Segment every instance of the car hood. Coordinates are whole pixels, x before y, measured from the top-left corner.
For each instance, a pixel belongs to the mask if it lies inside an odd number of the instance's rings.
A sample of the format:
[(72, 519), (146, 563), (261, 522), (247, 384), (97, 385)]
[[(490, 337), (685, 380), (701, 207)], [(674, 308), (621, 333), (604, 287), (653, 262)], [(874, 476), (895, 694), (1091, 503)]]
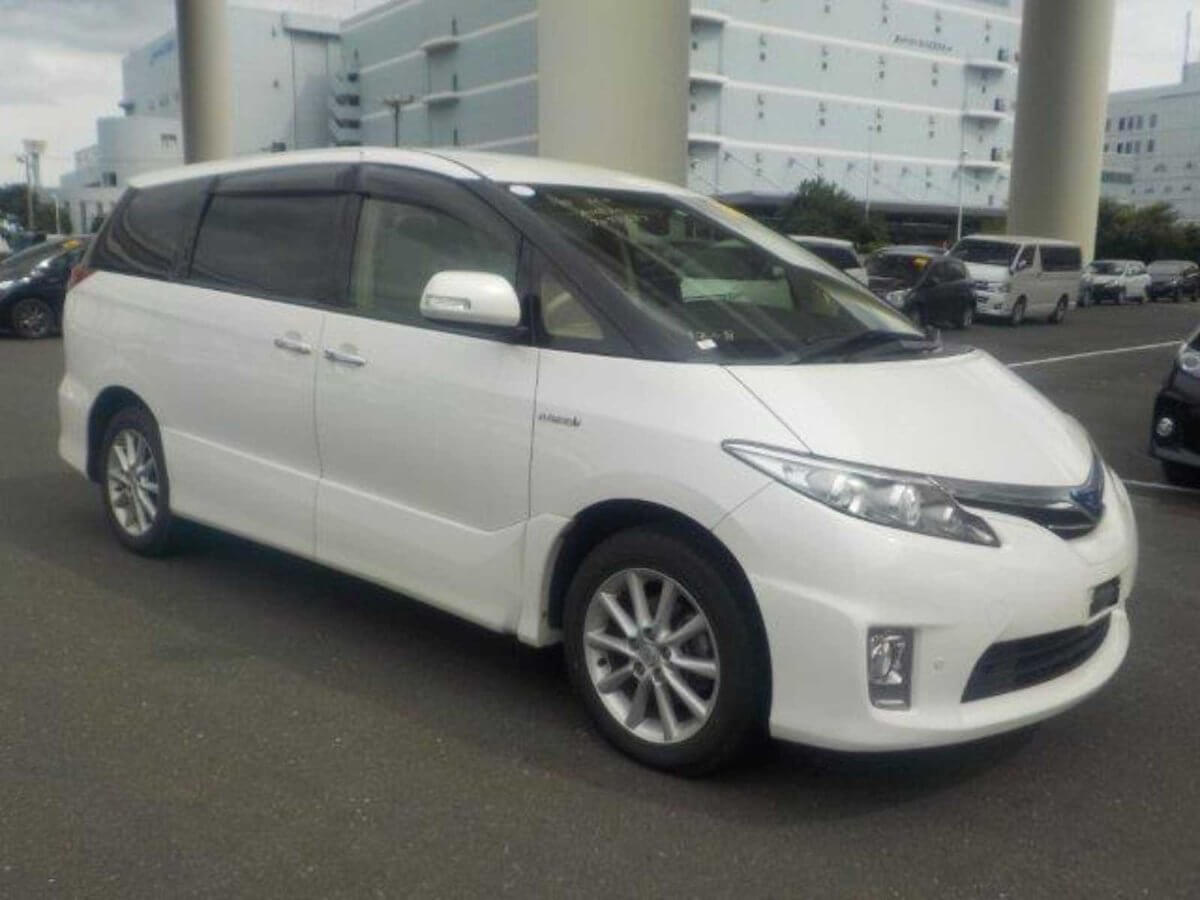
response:
[(977, 281), (1000, 282), (1008, 281), (1012, 274), (1007, 266), (976, 263), (967, 263), (966, 266), (971, 279)]
[(1093, 285), (1105, 285), (1118, 283), (1122, 277), (1117, 275), (1101, 275), (1092, 273), (1086, 276)]
[(1094, 452), (1084, 428), (983, 350), (963, 353), (929, 358), (829, 365), (733, 366), (728, 370), (794, 433), (810, 453), (851, 462), (959, 479), (1021, 485), (1074, 486), (1087, 480)]

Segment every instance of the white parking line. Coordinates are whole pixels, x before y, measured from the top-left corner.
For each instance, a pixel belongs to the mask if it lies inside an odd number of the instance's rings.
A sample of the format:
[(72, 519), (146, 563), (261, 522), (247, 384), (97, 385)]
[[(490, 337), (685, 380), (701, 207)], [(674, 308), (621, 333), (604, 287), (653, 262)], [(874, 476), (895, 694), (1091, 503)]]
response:
[(1102, 356), (1137, 352), (1170, 347), (1178, 347), (1182, 340), (1175, 340), (1166, 342), (1082, 353), (1020, 362), (1009, 364), (1009, 368), (1020, 368)]
[(1122, 482), (1126, 485), (1138, 488), (1142, 488), (1172, 493), (1178, 493), (1186, 495), (1200, 496), (1200, 489), (1196, 489), (1154, 482), (1148, 482), (1121, 478)]

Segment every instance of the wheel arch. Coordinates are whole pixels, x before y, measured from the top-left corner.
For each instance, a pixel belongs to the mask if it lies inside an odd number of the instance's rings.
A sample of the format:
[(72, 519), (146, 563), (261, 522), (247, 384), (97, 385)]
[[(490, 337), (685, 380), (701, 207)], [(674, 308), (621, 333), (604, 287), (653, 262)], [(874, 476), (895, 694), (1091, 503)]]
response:
[(153, 417), (153, 413), (148, 404), (135, 392), (123, 386), (110, 386), (105, 388), (98, 394), (89, 411), (87, 426), (87, 474), (90, 480), (100, 482), (100, 449), (108, 423), (116, 413), (125, 408), (135, 406), (143, 409)]
[(636, 499), (612, 499), (595, 503), (579, 512), (564, 531), (553, 552), (545, 593), (546, 619), (551, 628), (561, 629), (566, 595), (575, 572), (591, 550), (613, 535), (635, 527), (660, 526), (684, 535), (715, 561), (747, 606), (762, 640), (762, 647), (767, 648), (765, 628), (750, 581), (741, 565), (731, 551), (708, 529), (694, 519), (668, 506)]

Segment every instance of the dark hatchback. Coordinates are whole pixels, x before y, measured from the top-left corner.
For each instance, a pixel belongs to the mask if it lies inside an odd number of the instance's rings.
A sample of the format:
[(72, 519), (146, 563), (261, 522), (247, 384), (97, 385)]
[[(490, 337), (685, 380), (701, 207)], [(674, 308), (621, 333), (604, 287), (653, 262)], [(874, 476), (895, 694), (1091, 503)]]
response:
[(1181, 347), (1173, 367), (1155, 401), (1151, 434), (1150, 453), (1162, 462), (1166, 478), (1173, 483), (1193, 487), (1200, 487), (1200, 329), (1196, 330)]
[(35, 245), (6, 259), (0, 266), (0, 327), (26, 338), (46, 337), (58, 331), (71, 268), (81, 260), (89, 241), (87, 237), (71, 237)]
[(962, 261), (943, 255), (937, 248), (897, 246), (881, 249), (871, 254), (866, 261), (870, 290), (889, 304), (903, 312), (918, 325), (948, 324), (959, 329), (970, 327), (974, 320), (975, 299), (968, 271)]
[(1184, 296), (1188, 297), (1194, 302), (1200, 299), (1200, 267), (1195, 263), (1182, 260), (1159, 260), (1149, 264), (1148, 271), (1151, 277), (1151, 282), (1147, 293), (1151, 300), (1166, 298), (1179, 302)]

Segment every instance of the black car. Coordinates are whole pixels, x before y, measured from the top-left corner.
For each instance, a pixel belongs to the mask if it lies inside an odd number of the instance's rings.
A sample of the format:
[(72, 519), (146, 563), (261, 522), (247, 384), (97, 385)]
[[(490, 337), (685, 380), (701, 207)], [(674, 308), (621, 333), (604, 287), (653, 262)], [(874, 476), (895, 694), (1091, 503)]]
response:
[(1148, 290), (1149, 297), (1153, 300), (1168, 298), (1178, 303), (1185, 295), (1195, 302), (1200, 298), (1200, 267), (1195, 263), (1182, 260), (1161, 260), (1150, 263), (1148, 270), (1152, 280)]
[(58, 330), (71, 268), (80, 261), (87, 247), (88, 238), (72, 237), (38, 244), (10, 257), (0, 264), (0, 328), (5, 328), (24, 338), (39, 338), (48, 336)]
[(965, 330), (973, 323), (976, 302), (968, 271), (961, 261), (945, 255), (933, 248), (897, 246), (880, 249), (869, 256), (866, 265), (871, 290), (889, 304), (905, 313), (917, 324), (922, 326), (946, 323)]
[(1150, 453), (1161, 461), (1167, 481), (1193, 487), (1200, 487), (1200, 329), (1196, 330), (1181, 347), (1173, 368), (1156, 399), (1151, 430)]

